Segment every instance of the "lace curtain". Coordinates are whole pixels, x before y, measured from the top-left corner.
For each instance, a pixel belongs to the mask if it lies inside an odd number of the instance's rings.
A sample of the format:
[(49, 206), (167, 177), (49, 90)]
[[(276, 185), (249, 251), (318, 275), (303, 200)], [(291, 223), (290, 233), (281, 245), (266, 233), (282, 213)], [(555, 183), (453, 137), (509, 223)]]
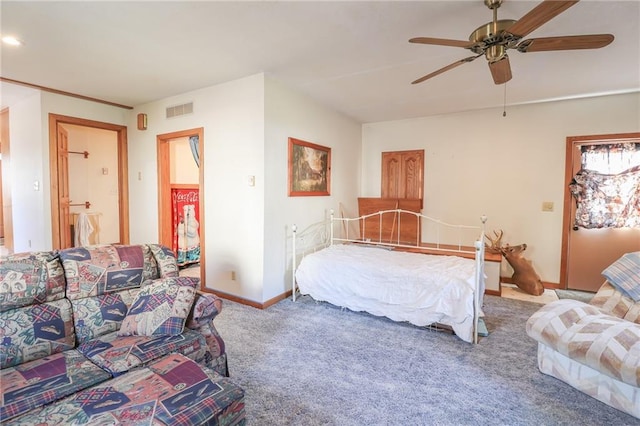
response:
[(640, 143), (622, 143), (624, 144), (590, 145), (581, 147), (582, 168), (576, 175), (570, 185), (571, 192), (576, 201), (577, 205), (574, 227), (580, 227), (589, 229), (602, 228), (640, 227)]

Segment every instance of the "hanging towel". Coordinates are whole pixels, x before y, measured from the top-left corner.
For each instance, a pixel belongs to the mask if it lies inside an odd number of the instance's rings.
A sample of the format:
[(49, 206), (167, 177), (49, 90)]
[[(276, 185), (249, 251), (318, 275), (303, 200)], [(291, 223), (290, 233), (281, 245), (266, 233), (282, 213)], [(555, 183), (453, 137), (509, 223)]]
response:
[(88, 215), (82, 212), (77, 215), (76, 219), (76, 223), (74, 224), (75, 234), (74, 242), (76, 247), (82, 246), (86, 246), (90, 245), (89, 237), (94, 230)]

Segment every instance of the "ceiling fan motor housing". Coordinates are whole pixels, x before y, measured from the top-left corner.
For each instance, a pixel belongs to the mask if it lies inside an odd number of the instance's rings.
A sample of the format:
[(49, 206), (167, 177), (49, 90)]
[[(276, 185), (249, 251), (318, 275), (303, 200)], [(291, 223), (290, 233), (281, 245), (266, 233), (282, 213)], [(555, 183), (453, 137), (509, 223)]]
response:
[(494, 62), (503, 58), (507, 49), (516, 44), (519, 38), (512, 35), (505, 31), (517, 21), (509, 19), (504, 19), (488, 23), (481, 26), (474, 30), (469, 37), (469, 40), (475, 44), (469, 48), (473, 53), (480, 54), (484, 53), (490, 62)]

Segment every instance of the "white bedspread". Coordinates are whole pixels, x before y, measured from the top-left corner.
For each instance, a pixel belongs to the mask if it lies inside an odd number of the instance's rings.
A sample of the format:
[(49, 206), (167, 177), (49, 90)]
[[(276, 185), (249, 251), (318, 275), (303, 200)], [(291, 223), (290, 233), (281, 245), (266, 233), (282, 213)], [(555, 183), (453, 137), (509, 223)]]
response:
[[(473, 338), (475, 260), (455, 256), (429, 255), (389, 250), (383, 248), (358, 245), (340, 244), (330, 246), (318, 252), (305, 256), (297, 269), (295, 277), (301, 294), (308, 294), (315, 300), (327, 302), (356, 311), (364, 311), (374, 315), (387, 317), (395, 321), (406, 321), (418, 326), (425, 326), (436, 322), (451, 326), (458, 337), (471, 343)], [(485, 289), (480, 289), (481, 300)]]

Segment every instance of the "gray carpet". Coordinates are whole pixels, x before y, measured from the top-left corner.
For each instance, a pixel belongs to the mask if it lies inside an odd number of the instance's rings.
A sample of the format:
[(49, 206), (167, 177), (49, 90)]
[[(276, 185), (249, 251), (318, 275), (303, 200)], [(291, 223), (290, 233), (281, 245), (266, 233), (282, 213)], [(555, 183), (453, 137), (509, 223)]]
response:
[(536, 343), (525, 334), (525, 321), (541, 305), (487, 295), (485, 299), (486, 324), (490, 334), (474, 346), (446, 332), (435, 332), (373, 316), (341, 309), (303, 297), (296, 302), (287, 299), (265, 310), (260, 310), (225, 300), (223, 310), (215, 322), (226, 343), (232, 380), (245, 389), (247, 417), (250, 425), (621, 425), (640, 424), (638, 420), (577, 391), (563, 382), (539, 372), (536, 362)]

